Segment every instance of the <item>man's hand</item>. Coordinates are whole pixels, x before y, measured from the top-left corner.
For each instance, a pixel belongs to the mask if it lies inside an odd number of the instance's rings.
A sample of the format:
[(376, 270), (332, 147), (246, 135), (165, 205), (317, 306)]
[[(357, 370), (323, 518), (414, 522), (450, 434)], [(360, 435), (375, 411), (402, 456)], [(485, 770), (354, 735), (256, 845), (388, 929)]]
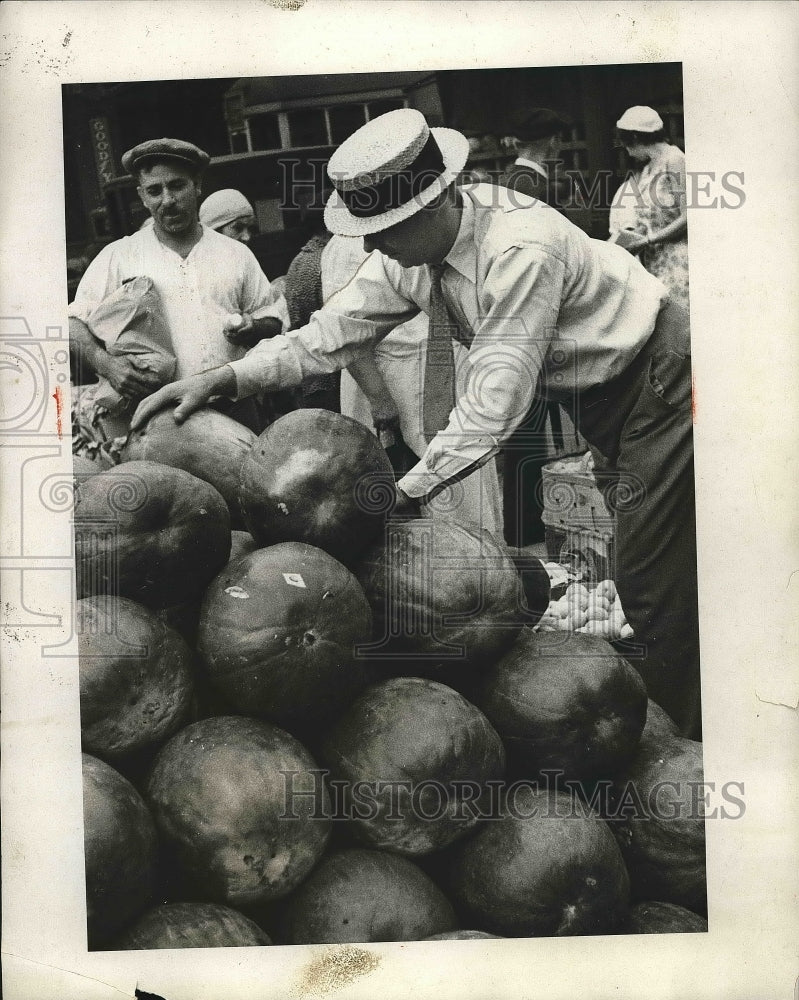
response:
[(248, 313), (230, 315), (226, 320), (223, 330), (227, 340), (235, 345), (250, 349), (263, 339), (268, 339), (282, 332), (282, 325), (279, 320), (273, 317), (266, 317), (256, 320)]
[(132, 417), (131, 428), (135, 430), (144, 425), (155, 413), (176, 403), (173, 415), (176, 423), (181, 424), (193, 413), (205, 406), (213, 396), (222, 394), (235, 395), (236, 388), (234, 371), (226, 365), (175, 382), (163, 387), (140, 403)]
[(251, 346), (254, 326), (252, 316), (246, 313), (242, 314), (235, 313), (227, 317), (223, 329), (224, 334), (226, 339), (231, 343), (238, 346)]
[(96, 356), (96, 369), (98, 374), (106, 378), (109, 383), (122, 397), (137, 400), (149, 394), (159, 387), (161, 381), (157, 374), (146, 368), (137, 366), (134, 359), (121, 356), (115, 357), (104, 351)]
[(395, 505), (390, 514), (390, 518), (394, 520), (408, 520), (416, 518), (421, 515), (421, 506), (420, 501), (407, 495), (407, 494), (397, 486), (396, 491), (396, 500)]

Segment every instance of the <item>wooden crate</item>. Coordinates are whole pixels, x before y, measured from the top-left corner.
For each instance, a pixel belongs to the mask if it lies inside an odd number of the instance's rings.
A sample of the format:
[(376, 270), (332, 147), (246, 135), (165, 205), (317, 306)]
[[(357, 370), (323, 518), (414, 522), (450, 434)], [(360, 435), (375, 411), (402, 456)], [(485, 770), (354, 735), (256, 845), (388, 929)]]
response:
[(567, 455), (544, 466), (542, 476), (543, 504), (542, 520), (545, 526), (545, 540), (549, 559), (569, 567), (582, 579), (594, 582), (613, 577), (614, 561), (614, 519), (606, 504), (593, 472), (590, 452)]

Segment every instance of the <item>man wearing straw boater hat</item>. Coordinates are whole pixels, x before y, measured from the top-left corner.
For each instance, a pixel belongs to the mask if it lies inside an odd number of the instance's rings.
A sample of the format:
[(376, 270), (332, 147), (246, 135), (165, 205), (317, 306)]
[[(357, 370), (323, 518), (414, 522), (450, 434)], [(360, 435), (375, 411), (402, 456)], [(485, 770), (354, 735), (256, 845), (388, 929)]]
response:
[[(336, 234), (362, 238), (369, 255), (354, 278), (300, 329), (255, 346), (245, 358), (165, 387), (143, 402), (134, 420), (137, 426), (163, 406), (172, 405), (178, 422), (219, 393), (237, 397), (293, 386), (309, 376), (340, 369), (402, 322), (423, 310), (431, 317), (423, 401), (427, 450), (418, 464), (397, 483), (397, 510), (407, 512), (490, 459), (528, 412), (539, 374), (549, 397), (564, 402), (604, 468), (617, 473), (616, 585), (637, 642), (646, 647), (646, 658), (636, 662), (652, 697), (671, 713), (686, 734), (697, 736), (700, 730), (690, 351), (686, 314), (668, 300), (665, 287), (620, 247), (591, 239), (549, 206), (490, 184), (460, 186), (455, 182), (467, 159), (468, 140), (455, 130), (429, 127), (421, 113), (404, 108), (376, 118), (353, 134), (333, 154), (327, 168), (335, 189), (325, 209), (325, 225)], [(454, 399), (452, 336), (469, 346), (470, 375), (465, 393)]]

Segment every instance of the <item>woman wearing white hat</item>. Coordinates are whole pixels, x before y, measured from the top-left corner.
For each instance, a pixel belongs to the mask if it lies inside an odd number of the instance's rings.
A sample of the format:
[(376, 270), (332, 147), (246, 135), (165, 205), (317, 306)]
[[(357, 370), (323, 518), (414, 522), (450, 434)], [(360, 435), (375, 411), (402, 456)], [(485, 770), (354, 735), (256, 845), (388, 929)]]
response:
[(618, 138), (630, 157), (641, 165), (625, 181), (616, 193), (611, 207), (609, 225), (611, 237), (630, 252), (638, 254), (645, 268), (665, 284), (674, 300), (687, 310), (689, 286), (685, 168), (685, 157), (682, 151), (665, 140), (663, 121), (656, 111), (646, 106), (636, 106), (627, 110), (617, 122)]

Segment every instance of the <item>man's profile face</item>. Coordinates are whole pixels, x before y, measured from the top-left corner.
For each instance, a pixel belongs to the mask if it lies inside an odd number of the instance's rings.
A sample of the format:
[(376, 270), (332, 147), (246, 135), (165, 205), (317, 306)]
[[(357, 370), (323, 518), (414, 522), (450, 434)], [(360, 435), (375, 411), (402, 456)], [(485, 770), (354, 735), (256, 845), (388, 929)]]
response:
[(409, 218), (383, 231), (365, 236), (363, 241), (366, 252), (370, 253), (376, 249), (405, 268), (440, 262), (447, 249), (441, 247), (441, 236), (437, 222), (437, 211), (432, 207), (424, 207)]
[(142, 202), (152, 216), (155, 224), (161, 231), (169, 235), (178, 236), (188, 233), (196, 226), (198, 217), (199, 187), (194, 175), (190, 168), (175, 161), (164, 161), (140, 170), (138, 192)]

